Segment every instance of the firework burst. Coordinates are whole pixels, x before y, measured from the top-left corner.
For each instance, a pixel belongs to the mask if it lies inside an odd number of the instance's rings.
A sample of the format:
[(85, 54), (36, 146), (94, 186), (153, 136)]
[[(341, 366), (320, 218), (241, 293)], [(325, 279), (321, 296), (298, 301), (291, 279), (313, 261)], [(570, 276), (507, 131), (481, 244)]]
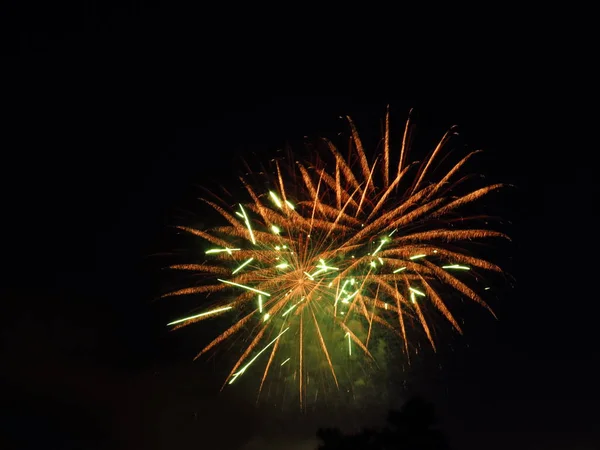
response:
[(409, 114), (399, 152), (391, 154), (388, 108), (381, 154), (370, 162), (353, 122), (348, 118), (351, 133), (348, 157), (344, 157), (329, 139), (320, 141), (326, 150), (311, 164), (287, 159), (273, 161), (272, 168), (261, 172), (267, 187), (259, 189), (249, 178), (241, 178), (249, 200), (232, 205), (218, 198), (203, 200), (222, 216), (224, 224), (208, 230), (177, 227), (203, 240), (207, 244), (199, 263), (174, 265), (171, 269), (203, 274), (203, 283), (168, 293), (164, 297), (186, 295), (219, 293), (220, 304), (202, 313), (169, 323), (175, 329), (220, 315), (232, 314), (232, 324), (201, 350), (197, 358), (242, 332), (248, 337), (224, 384), (232, 384), (255, 366), (261, 367), (257, 383), (259, 395), (269, 375), (282, 378), (295, 386), (302, 406), (312, 377), (316, 392), (351, 382), (346, 366), (356, 361), (373, 362), (374, 334), (398, 337), (408, 359), (412, 346), (408, 335), (419, 329), (435, 350), (436, 344), (431, 322), (434, 310), (440, 313), (458, 333), (463, 331), (444, 300), (452, 290), (492, 311), (479, 293), (468, 285), (469, 276), (479, 271), (500, 271), (499, 267), (468, 252), (463, 244), (486, 238), (507, 238), (503, 233), (473, 226), (482, 216), (461, 214), (463, 208), (502, 186), (496, 184), (457, 194), (468, 178), (461, 175), (461, 169), (476, 152), (468, 153), (437, 178), (432, 176), (454, 131), (448, 131), (423, 163), (406, 163), (412, 125)]

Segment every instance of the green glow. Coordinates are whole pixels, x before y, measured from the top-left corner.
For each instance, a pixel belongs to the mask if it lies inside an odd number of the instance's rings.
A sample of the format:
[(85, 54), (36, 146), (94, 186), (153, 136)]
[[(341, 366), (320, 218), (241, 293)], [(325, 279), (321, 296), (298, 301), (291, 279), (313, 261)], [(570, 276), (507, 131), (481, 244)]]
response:
[(329, 265), (328, 267), (323, 259), (320, 259), (320, 261), (321, 265), (317, 267), (327, 268), (325, 269), (339, 270), (339, 268), (330, 266)]
[(338, 301), (341, 296), (346, 293), (345, 288), (346, 284), (351, 280), (346, 279), (343, 284), (339, 294), (338, 295), (335, 301), (335, 303), (336, 305)]
[(247, 227), (249, 231), (249, 233), (251, 237), (252, 242), (255, 246), (256, 242), (255, 237), (251, 227), (250, 224), (248, 217), (242, 205), (240, 203), (239, 207), (240, 206), (241, 213), (242, 213)]
[(428, 256), (425, 254), (419, 254), (417, 255), (411, 256), (410, 259), (411, 260), (419, 259)]
[(305, 297), (302, 297), (299, 302), (293, 305), (287, 310), (281, 315), (284, 316), (285, 316), (295, 308), (298, 304), (303, 301)]
[(281, 315), (284, 316), (285, 316), (294, 309), (297, 305), (295, 305), (297, 304), (293, 305), (287, 310)]
[(410, 287), (409, 290), (414, 294), (425, 297), (426, 296), (425, 293), (422, 292), (414, 288)]
[(350, 357), (352, 353), (351, 337), (349, 332), (347, 332), (346, 335), (348, 338), (349, 352)]
[(277, 206), (280, 208), (282, 208), (282, 203), (275, 192), (271, 191), (269, 193), (271, 198), (276, 205)]
[(402, 271), (406, 269), (406, 267), (401, 267), (401, 268), (394, 270), (393, 273), (397, 273)]
[(384, 264), (384, 260), (380, 257), (378, 257), (378, 260), (382, 266)]
[(270, 318), (270, 314), (269, 313), (265, 313), (264, 318), (263, 316), (263, 321), (265, 321), (265, 322)]
[(243, 374), (248, 367), (268, 348), (277, 341), (277, 339), (286, 332), (289, 328), (290, 327), (288, 327), (280, 333), (268, 344), (253, 358), (241, 369), (236, 373), (233, 376), (229, 383), (230, 384), (232, 384), (239, 375)]
[(213, 310), (209, 311), (199, 314), (181, 319), (168, 323), (167, 326), (173, 325), (179, 323), (197, 318), (221, 312), (231, 309), (232, 309), (232, 305), (227, 307), (220, 308)]
[(239, 287), (261, 294), (268, 296), (270, 296), (270, 294), (260, 290), (252, 288), (251, 287), (236, 283), (225, 280), (219, 279), (217, 280), (227, 284)]
[(289, 265), (286, 263), (282, 263), (275, 266), (275, 267), (279, 269), (284, 269), (288, 267)]
[(443, 269), (449, 269), (466, 270), (470, 270), (470, 267), (466, 266), (462, 266), (457, 264), (452, 264), (454, 265), (450, 265), (442, 266)]
[(279, 235), (281, 231), (281, 229), (275, 225), (272, 225), (271, 228), (272, 232), (275, 234)]
[(232, 272), (232, 274), (234, 274), (241, 270), (244, 267), (250, 263), (254, 258), (251, 257)]
[(370, 262), (371, 267), (375, 267), (374, 268), (376, 267), (376, 263), (373, 261)]
[(487, 287), (483, 290), (489, 290), (492, 288), (489, 287)]
[(376, 250), (374, 251), (373, 256), (375, 256), (381, 249), (386, 242), (388, 242), (388, 239), (384, 238), (383, 238), (380, 243), (380, 244)]
[(282, 362), (280, 366), (282, 366), (288, 362), (291, 358), (289, 357), (284, 361)]
[(233, 251), (239, 251), (242, 249), (238, 248), (227, 248), (227, 247), (223, 249), (210, 249), (205, 252), (205, 254), (210, 254), (221, 253), (226, 252), (231, 255)]
[(318, 274), (326, 271), (327, 270), (322, 268), (320, 269), (319, 269), (310, 275), (311, 279), (314, 279), (314, 276), (318, 275)]
[(393, 230), (388, 236), (390, 237), (397, 231), (399, 230), (397, 228)]
[(414, 303), (416, 303), (416, 299), (415, 294), (416, 293), (412, 292), (410, 294), (411, 301)]
[(287, 200), (285, 200), (286, 205), (291, 209), (294, 210), (295, 208), (293, 204)]
[(339, 270), (339, 268), (326, 265), (325, 261), (322, 259), (320, 259), (320, 264), (316, 266), (319, 269), (312, 274), (309, 275), (312, 280), (314, 276), (322, 272), (329, 270)]
[(309, 279), (314, 280), (313, 276), (309, 273), (305, 271), (303, 272)]
[(358, 290), (352, 294), (341, 301), (344, 303), (347, 303), (360, 292)]
[(262, 313), (263, 311), (263, 307), (262, 296), (260, 293), (258, 296), (259, 309), (259, 313)]

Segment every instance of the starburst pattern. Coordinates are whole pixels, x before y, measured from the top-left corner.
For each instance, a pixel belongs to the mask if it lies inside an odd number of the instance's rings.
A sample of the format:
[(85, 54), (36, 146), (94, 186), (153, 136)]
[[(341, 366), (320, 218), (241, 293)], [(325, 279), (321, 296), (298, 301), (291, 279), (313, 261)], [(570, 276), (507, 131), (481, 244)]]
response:
[(432, 174), (455, 130), (448, 131), (423, 163), (406, 163), (412, 124), (409, 115), (398, 154), (391, 152), (388, 108), (381, 154), (370, 161), (353, 122), (348, 118), (350, 129), (349, 157), (345, 158), (331, 141), (323, 139), (324, 149), (311, 164), (290, 160), (274, 160), (272, 169), (261, 172), (271, 186), (263, 190), (246, 178), (241, 179), (248, 199), (232, 206), (217, 198), (203, 200), (221, 215), (225, 223), (205, 231), (182, 226), (180, 230), (193, 234), (207, 244), (201, 263), (173, 265), (172, 269), (204, 274), (203, 284), (169, 292), (165, 297), (219, 293), (220, 305), (214, 309), (169, 323), (176, 329), (222, 314), (233, 314), (233, 323), (201, 350), (197, 358), (244, 330), (249, 337), (225, 381), (231, 385), (254, 364), (262, 366), (258, 388), (260, 393), (267, 378), (274, 368), (293, 375), (301, 403), (305, 400), (311, 372), (326, 373), (331, 385), (339, 388), (344, 365), (358, 359), (372, 361), (373, 333), (377, 330), (400, 339), (407, 358), (410, 353), (409, 331), (419, 328), (435, 350), (436, 344), (430, 318), (435, 309), (461, 334), (462, 329), (444, 299), (447, 293), (454, 291), (492, 311), (478, 292), (469, 286), (465, 276), (477, 271), (501, 271), (498, 266), (468, 252), (465, 244), (475, 240), (508, 237), (499, 232), (470, 225), (479, 223), (480, 215), (458, 215), (463, 208), (503, 186), (497, 183), (466, 192), (459, 190), (468, 178), (461, 175), (461, 169), (478, 151), (467, 154), (436, 179)]

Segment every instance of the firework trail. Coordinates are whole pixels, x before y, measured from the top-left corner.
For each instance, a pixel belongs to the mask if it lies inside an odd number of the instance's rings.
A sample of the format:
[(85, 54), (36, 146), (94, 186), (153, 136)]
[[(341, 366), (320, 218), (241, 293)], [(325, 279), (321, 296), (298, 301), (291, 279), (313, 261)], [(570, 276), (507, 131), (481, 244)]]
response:
[(348, 118), (351, 135), (347, 159), (329, 140), (322, 139), (326, 152), (314, 162), (274, 161), (272, 170), (264, 170), (268, 188), (259, 188), (247, 178), (241, 179), (249, 200), (232, 206), (217, 198), (203, 200), (222, 216), (224, 224), (205, 231), (182, 226), (178, 228), (202, 239), (207, 245), (199, 263), (174, 265), (171, 269), (202, 274), (204, 283), (167, 293), (164, 297), (219, 293), (220, 305), (203, 313), (173, 321), (168, 325), (176, 329), (219, 315), (233, 314), (233, 323), (199, 352), (197, 358), (242, 332), (247, 336), (246, 345), (227, 377), (226, 384), (232, 384), (255, 364), (261, 367), (258, 385), (259, 395), (269, 374), (275, 371), (295, 384), (301, 405), (306, 402), (307, 386), (320, 372), (319, 384), (339, 389), (342, 382), (351, 382), (344, 367), (360, 358), (364, 362), (372, 361), (373, 334), (378, 333), (399, 338), (407, 358), (412, 350), (408, 334), (419, 328), (435, 350), (431, 318), (435, 309), (461, 334), (461, 328), (444, 300), (453, 291), (483, 306), (493, 313), (480, 294), (467, 285), (468, 276), (480, 271), (501, 271), (498, 266), (468, 253), (462, 244), (486, 238), (507, 238), (503, 233), (468, 225), (477, 223), (482, 214), (463, 216), (459, 210), (500, 188), (501, 184), (488, 185), (471, 191), (459, 191), (469, 177), (461, 176), (461, 169), (478, 151), (467, 154), (438, 177), (432, 177), (454, 132), (452, 128), (445, 134), (426, 160), (420, 164), (406, 162), (412, 126), (409, 115), (398, 154), (391, 154), (389, 107), (386, 115), (382, 153), (370, 163), (353, 122)]

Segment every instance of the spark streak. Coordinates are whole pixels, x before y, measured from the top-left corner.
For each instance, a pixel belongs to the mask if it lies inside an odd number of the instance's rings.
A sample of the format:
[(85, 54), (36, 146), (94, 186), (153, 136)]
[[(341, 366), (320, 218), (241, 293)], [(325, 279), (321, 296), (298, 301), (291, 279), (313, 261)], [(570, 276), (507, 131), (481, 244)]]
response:
[(442, 266), (443, 269), (450, 269), (465, 270), (469, 270), (471, 269), (467, 266), (463, 266), (456, 264), (452, 264), (454, 265), (450, 265)]
[(225, 280), (221, 279), (216, 279), (219, 281), (223, 283), (235, 286), (251, 291), (267, 296), (270, 296), (270, 294), (266, 292), (253, 288), (248, 286)]
[(202, 317), (216, 314), (227, 310), (232, 309), (232, 308), (233, 307), (230, 306), (221, 308), (209, 311), (192, 316), (177, 320), (174, 321), (167, 324), (167, 326), (168, 326), (187, 321)]
[(249, 258), (249, 259), (236, 268), (232, 273), (232, 274), (236, 274), (238, 272), (247, 265), (255, 259), (253, 258)]
[(288, 327), (280, 333), (270, 342), (253, 358), (241, 369), (233, 375), (232, 379), (230, 380), (229, 384), (232, 384), (239, 375), (243, 374), (250, 365), (266, 350), (272, 345), (288, 330), (289, 330), (289, 327)]

